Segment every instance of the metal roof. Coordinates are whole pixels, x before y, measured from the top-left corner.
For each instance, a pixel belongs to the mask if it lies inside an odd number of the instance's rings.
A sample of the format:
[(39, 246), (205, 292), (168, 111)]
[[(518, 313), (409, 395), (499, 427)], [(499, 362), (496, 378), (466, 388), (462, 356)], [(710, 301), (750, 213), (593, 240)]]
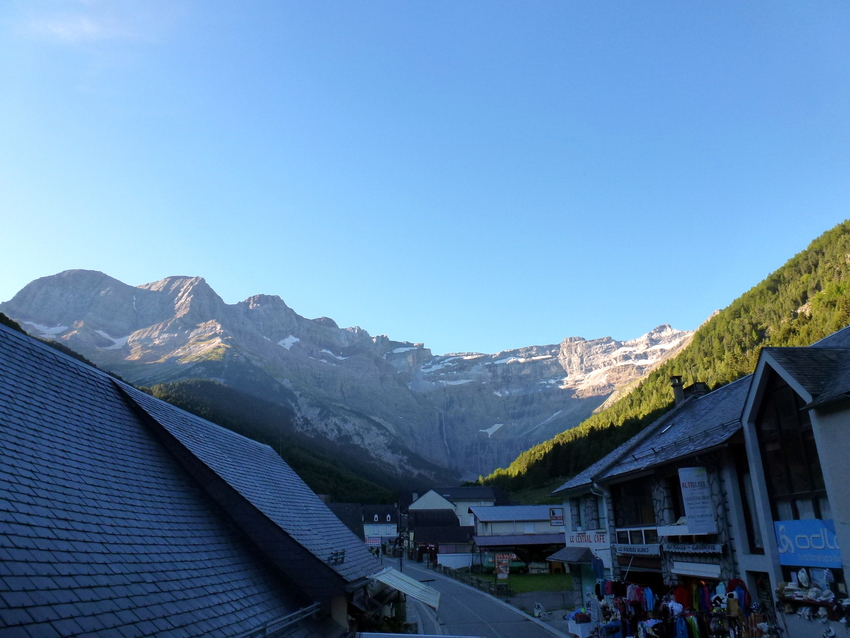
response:
[(513, 506), (473, 506), (468, 509), (473, 513), (477, 519), (483, 522), (502, 522), (525, 521), (549, 521), (549, 505), (515, 505)]
[(562, 533), (551, 533), (549, 534), (526, 534), (504, 535), (494, 535), (490, 536), (482, 535), (477, 535), (473, 537), (475, 544), (481, 547), (493, 547), (533, 545), (540, 545), (561, 544), (565, 542), (565, 535)]
[(436, 610), (439, 610), (440, 598), (440, 592), (433, 588), (400, 572), (392, 567), (389, 567), (384, 570), (373, 575), (374, 579), (379, 581), (420, 601)]

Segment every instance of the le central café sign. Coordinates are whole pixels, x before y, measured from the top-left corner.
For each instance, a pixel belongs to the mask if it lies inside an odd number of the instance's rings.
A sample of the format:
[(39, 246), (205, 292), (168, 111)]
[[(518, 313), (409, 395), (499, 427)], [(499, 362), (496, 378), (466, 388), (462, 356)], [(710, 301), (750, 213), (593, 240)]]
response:
[(567, 544), (572, 545), (586, 545), (607, 544), (608, 538), (607, 532), (602, 531), (600, 532), (574, 532), (567, 534)]

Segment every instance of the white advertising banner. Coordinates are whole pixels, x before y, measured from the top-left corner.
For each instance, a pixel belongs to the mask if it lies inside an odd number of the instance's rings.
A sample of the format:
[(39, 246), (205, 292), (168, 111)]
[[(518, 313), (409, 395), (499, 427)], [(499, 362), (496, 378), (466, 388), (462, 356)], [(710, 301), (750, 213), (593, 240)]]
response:
[(682, 468), (678, 470), (683, 501), (687, 522), (688, 534), (708, 534), (717, 532), (714, 507), (711, 498), (706, 469), (705, 467), (695, 467), (691, 468)]

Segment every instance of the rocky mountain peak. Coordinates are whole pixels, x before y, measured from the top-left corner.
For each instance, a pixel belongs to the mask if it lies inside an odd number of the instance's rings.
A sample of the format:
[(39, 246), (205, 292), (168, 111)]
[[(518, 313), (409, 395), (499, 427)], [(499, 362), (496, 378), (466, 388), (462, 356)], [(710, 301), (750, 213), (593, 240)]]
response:
[(424, 344), (393, 340), (382, 334), (373, 338), (359, 326), (341, 329), (332, 318), (305, 319), (274, 295), (254, 295), (234, 305), (226, 304), (202, 277), (174, 276), (134, 288), (96, 271), (68, 271), (34, 281), (0, 309), (33, 334), (61, 341), (103, 367), (141, 385), (198, 377), (218, 380), (246, 392), (285, 397), (310, 435), (350, 443), (377, 462), (393, 464), (401, 473), (414, 466), (450, 468), (471, 479), (512, 461), (520, 452), (581, 422), (617, 389), (642, 376), (689, 341), (691, 335), (664, 324), (633, 340), (568, 338), (557, 344), (523, 347), (494, 354), (468, 353), (434, 356)]
[(217, 310), (225, 305), (223, 301), (208, 284), (203, 277), (175, 276), (170, 276), (156, 282), (140, 285), (138, 289), (163, 293), (172, 300), (176, 318), (184, 317), (192, 313), (198, 318), (214, 316)]

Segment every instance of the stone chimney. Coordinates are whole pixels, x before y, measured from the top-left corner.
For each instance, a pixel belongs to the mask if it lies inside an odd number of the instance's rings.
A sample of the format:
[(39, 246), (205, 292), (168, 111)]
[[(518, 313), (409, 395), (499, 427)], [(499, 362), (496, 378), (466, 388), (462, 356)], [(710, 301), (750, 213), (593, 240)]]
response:
[(709, 389), (706, 383), (702, 382), (696, 382), (689, 387), (684, 388), (684, 397), (688, 398), (692, 396), (701, 396), (705, 395), (709, 393)]
[(682, 376), (671, 376), (670, 379), (673, 390), (674, 395), (675, 405), (679, 405), (684, 401), (685, 397), (683, 385)]

